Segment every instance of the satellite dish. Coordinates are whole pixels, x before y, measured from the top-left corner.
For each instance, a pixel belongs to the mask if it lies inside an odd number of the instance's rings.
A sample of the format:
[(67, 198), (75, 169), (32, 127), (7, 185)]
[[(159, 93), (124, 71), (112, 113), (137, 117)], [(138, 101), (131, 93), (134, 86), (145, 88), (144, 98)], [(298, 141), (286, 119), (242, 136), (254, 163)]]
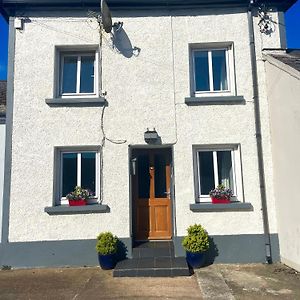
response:
[(102, 24), (104, 29), (106, 33), (110, 33), (112, 29), (112, 20), (110, 11), (108, 6), (105, 0), (101, 0), (101, 10)]

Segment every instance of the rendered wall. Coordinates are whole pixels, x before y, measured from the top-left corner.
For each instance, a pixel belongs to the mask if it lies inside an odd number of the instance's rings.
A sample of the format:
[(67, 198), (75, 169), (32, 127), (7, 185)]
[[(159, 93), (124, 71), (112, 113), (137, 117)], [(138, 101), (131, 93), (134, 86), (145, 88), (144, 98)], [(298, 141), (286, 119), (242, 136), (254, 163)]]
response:
[(267, 79), (271, 121), (272, 151), (273, 155), (274, 175), (274, 185), (276, 200), (276, 207), (278, 219), (278, 227), (280, 247), (280, 251), (282, 262), (300, 271), (300, 220), (299, 216), (300, 206), (298, 193), (299, 187), (299, 177), (300, 159), (299, 155), (300, 127), (300, 105), (299, 101), (300, 89), (300, 76), (299, 71), (297, 76), (285, 71), (285, 66), (279, 68), (266, 61)]
[[(104, 166), (103, 175), (104, 203), (110, 205), (110, 213), (101, 214), (50, 216), (44, 212), (44, 207), (52, 205), (53, 193), (53, 152), (55, 146), (87, 145), (100, 145), (102, 137), (100, 122), (102, 108), (88, 107), (49, 107), (44, 99), (53, 97), (54, 46), (96, 44), (100, 41), (96, 22), (88, 20), (85, 16), (58, 18), (56, 14), (40, 17), (29, 14), (31, 22), (27, 22), (22, 32), (16, 31), (15, 77), (14, 82), (14, 100), (11, 193), (9, 219), (9, 242), (93, 239), (100, 231), (109, 230), (121, 237), (129, 237), (131, 220), (129, 192), (128, 145), (145, 145), (143, 134), (146, 129), (155, 127), (162, 139), (162, 144), (174, 144), (175, 198), (176, 211), (175, 235), (183, 236), (187, 227), (195, 222), (203, 224), (211, 235), (263, 234), (252, 93), (252, 86), (247, 16), (246, 12), (219, 10), (208, 10), (174, 11), (152, 12), (140, 11), (135, 13), (113, 12), (116, 17), (113, 21), (122, 21), (127, 36), (121, 38), (128, 43), (121, 45), (119, 51), (113, 49), (109, 35), (105, 36), (103, 47), (103, 90), (107, 91), (108, 106), (105, 110), (104, 124), (106, 135), (112, 139), (127, 139), (125, 144), (117, 145), (106, 142), (104, 149)], [(193, 177), (192, 144), (241, 144), (242, 165), (245, 201), (253, 204), (254, 212), (225, 212), (195, 213), (189, 210), (189, 204), (195, 202)], [(235, 67), (237, 95), (245, 96), (245, 105), (225, 105), (187, 106), (183, 99), (190, 96), (189, 43), (228, 42), (234, 42)], [(265, 88), (264, 65), (258, 61), (265, 168), (271, 233), (277, 233), (274, 202), (268, 107)], [(262, 37), (256, 26), (258, 58), (262, 47), (280, 47), (279, 30), (275, 31), (271, 37)], [(139, 56), (130, 55), (130, 46), (141, 48)]]
[[(3, 189), (4, 171), (5, 145), (5, 124), (0, 123), (0, 234), (2, 230), (2, 212), (3, 194)], [(0, 235), (0, 244), (1, 242), (1, 233)]]

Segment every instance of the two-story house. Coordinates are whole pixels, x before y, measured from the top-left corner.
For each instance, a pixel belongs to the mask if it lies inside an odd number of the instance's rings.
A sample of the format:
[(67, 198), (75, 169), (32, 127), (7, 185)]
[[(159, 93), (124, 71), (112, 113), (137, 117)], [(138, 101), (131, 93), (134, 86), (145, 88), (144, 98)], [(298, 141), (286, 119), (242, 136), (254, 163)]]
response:
[[(111, 31), (101, 28), (100, 2), (95, 0), (68, 1), (2, 0), (2, 8), (9, 21), (9, 49), (7, 119), (7, 145), (0, 264), (18, 267), (72, 265), (96, 265), (95, 238), (100, 231), (111, 231), (124, 242), (130, 258), (135, 241), (146, 240), (172, 240), (176, 256), (184, 256), (181, 241), (189, 225), (200, 223), (206, 228), (214, 243), (216, 262), (268, 262), (280, 260), (274, 193), (270, 127), (264, 64), (262, 57), (262, 48), (285, 48), (284, 13), (296, 0), (251, 1), (243, 0), (179, 0), (107, 1), (115, 24)], [(65, 196), (77, 186), (89, 188), (94, 194), (87, 206), (70, 207)], [(232, 189), (233, 195), (230, 204), (212, 204), (208, 192), (220, 184)]]

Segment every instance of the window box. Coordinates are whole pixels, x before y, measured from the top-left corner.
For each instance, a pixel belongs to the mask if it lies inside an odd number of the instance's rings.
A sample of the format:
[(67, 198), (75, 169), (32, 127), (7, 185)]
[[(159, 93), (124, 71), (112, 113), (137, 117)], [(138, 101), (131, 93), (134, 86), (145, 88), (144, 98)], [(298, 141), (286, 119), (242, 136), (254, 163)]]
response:
[(83, 199), (81, 200), (68, 200), (69, 204), (69, 206), (80, 206), (87, 205), (87, 201)]
[(212, 203), (215, 204), (223, 204), (230, 203), (231, 201), (225, 198), (219, 198), (211, 197)]

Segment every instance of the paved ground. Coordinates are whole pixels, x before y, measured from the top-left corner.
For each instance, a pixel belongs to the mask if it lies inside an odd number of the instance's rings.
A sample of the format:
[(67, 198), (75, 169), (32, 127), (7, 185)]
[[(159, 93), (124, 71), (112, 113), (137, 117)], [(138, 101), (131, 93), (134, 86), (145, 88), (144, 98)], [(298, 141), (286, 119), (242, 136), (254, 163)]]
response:
[(256, 300), (261, 299), (265, 300), (272, 299), (300, 299), (300, 273), (283, 265), (279, 264), (268, 265), (260, 264), (226, 265), (217, 264), (196, 271), (196, 274), (202, 293), (204, 299), (220, 299), (224, 300), (239, 299), (243, 299)]
[(291, 269), (279, 264), (269, 265), (255, 264), (247, 265), (215, 265), (197, 270), (193, 276), (172, 278), (112, 278), (112, 271), (104, 271), (97, 268), (68, 268), (46, 269), (12, 270), (0, 270), (0, 299), (7, 300), (14, 299), (53, 299), (57, 300), (64, 299), (72, 300), (86, 299), (90, 300), (97, 299), (220, 299), (225, 300), (230, 299), (247, 299), (251, 300), (264, 299), (291, 299), (300, 300), (300, 274)]
[(86, 299), (90, 300), (97, 299), (190, 299), (202, 299), (195, 275), (188, 277), (164, 278), (112, 278), (112, 271), (104, 271), (99, 268), (65, 268), (63, 269), (45, 269), (23, 270), (0, 271), (0, 300), (33, 299), (31, 300), (52, 299), (58, 300), (63, 299)]

